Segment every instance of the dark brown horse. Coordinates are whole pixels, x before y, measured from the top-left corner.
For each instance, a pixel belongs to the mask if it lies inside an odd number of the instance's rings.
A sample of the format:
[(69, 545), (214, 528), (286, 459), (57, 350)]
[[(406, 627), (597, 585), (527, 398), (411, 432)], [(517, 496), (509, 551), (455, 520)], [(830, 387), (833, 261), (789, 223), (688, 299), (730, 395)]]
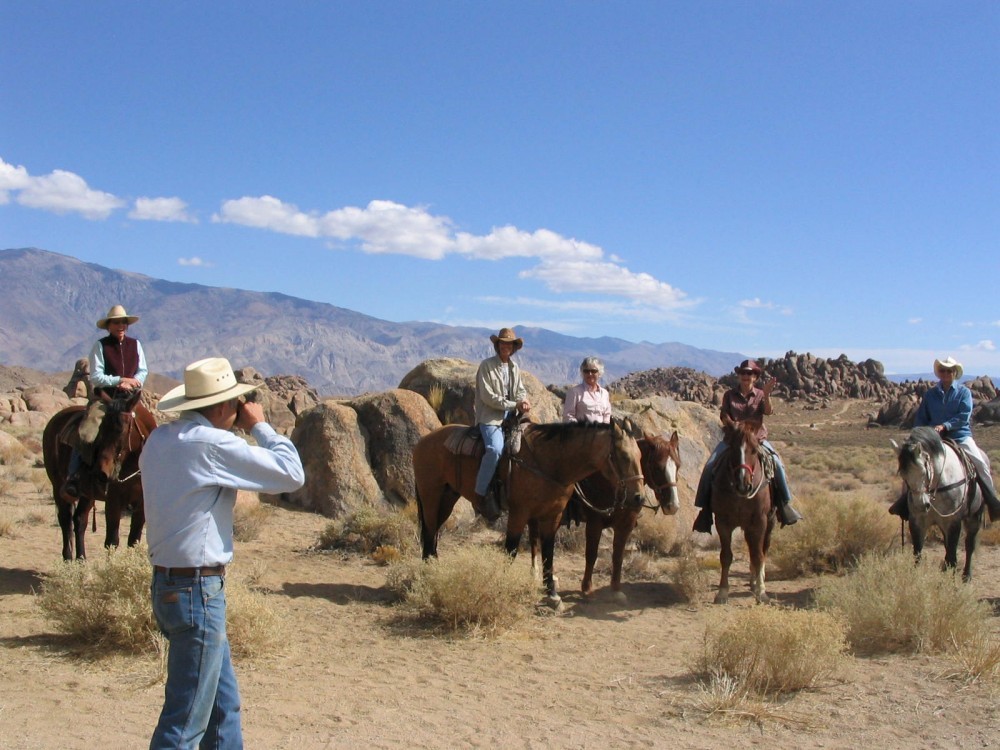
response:
[(728, 601), (729, 589), (729, 572), (733, 557), (731, 536), (734, 529), (741, 527), (749, 550), (750, 562), (751, 589), (757, 601), (762, 603), (768, 601), (765, 589), (765, 561), (775, 520), (775, 512), (771, 499), (769, 471), (756, 436), (757, 425), (751, 422), (725, 424), (723, 428), (726, 450), (718, 459), (713, 478), (711, 505), (721, 544), (720, 558), (721, 568), (719, 589), (714, 602), (721, 605)]
[(84, 540), (88, 516), (98, 500), (105, 501), (106, 528), (105, 547), (118, 547), (121, 513), (127, 509), (132, 513), (127, 545), (134, 546), (140, 540), (144, 521), (141, 480), (139, 476), (138, 459), (146, 438), (156, 426), (156, 420), (140, 401), (141, 391), (136, 390), (130, 395), (109, 400), (94, 443), (92, 463), (81, 463), (79, 474), (79, 500), (66, 495), (61, 491), (67, 477), (72, 448), (62, 441), (68, 430), (77, 430), (88, 407), (74, 406), (65, 408), (50, 419), (43, 432), (43, 460), (52, 489), (62, 536), (62, 555), (64, 560), (73, 560), (74, 550), (77, 559), (84, 559), (86, 555)]
[[(577, 508), (585, 523), (586, 547), (586, 563), (581, 589), (585, 595), (593, 591), (592, 578), (603, 529), (613, 528), (612, 572), (611, 587), (614, 592), (621, 592), (621, 575), (625, 549), (643, 507), (657, 507), (634, 502), (625, 502), (624, 496), (617, 494), (613, 485), (601, 473), (595, 473), (581, 481), (566, 511), (566, 515), (574, 515)], [(660, 509), (667, 515), (676, 514), (679, 508), (677, 488), (677, 474), (681, 465), (678, 434), (675, 430), (672, 437), (645, 435), (637, 441), (641, 454), (642, 473), (647, 486), (654, 491)], [(529, 524), (532, 560), (534, 566), (538, 550), (538, 539), (534, 526)]]
[[(505, 547), (510, 556), (515, 556), (525, 525), (534, 522), (541, 540), (544, 582), (550, 602), (558, 603), (553, 572), (554, 540), (561, 516), (577, 482), (596, 471), (603, 473), (631, 503), (639, 496), (642, 485), (639, 447), (619, 423), (606, 424), (582, 423), (529, 424), (524, 426), (520, 450), (510, 463), (503, 459), (497, 471), (506, 488), (509, 506)], [(469, 429), (463, 425), (446, 425), (421, 438), (414, 447), (413, 453), (423, 557), (436, 556), (439, 531), (451, 513), (459, 497), (473, 498), (479, 458), (451, 453), (445, 443), (455, 432)]]

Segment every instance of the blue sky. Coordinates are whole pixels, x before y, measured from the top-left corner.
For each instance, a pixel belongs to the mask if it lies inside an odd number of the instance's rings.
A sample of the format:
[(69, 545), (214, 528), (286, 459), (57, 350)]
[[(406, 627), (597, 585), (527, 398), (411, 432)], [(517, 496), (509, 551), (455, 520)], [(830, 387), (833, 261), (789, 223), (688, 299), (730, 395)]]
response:
[(609, 336), (771, 356), (793, 351), (881, 360), (892, 373), (928, 372), (935, 356), (954, 355), (970, 374), (1000, 374), (1000, 137), (1000, 2), (287, 2), (0, 2), (0, 247), (41, 247), (100, 264), (171, 280), (283, 293), (330, 303), (385, 319), (485, 326), (536, 325), (579, 336)]

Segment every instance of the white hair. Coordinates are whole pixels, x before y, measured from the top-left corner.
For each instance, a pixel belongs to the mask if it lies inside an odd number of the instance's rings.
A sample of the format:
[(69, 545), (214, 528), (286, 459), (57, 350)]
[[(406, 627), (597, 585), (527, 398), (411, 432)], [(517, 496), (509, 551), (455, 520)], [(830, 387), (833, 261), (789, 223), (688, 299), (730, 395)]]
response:
[(587, 369), (596, 369), (598, 372), (598, 376), (603, 376), (604, 372), (604, 363), (598, 357), (590, 356), (585, 358), (581, 363), (580, 368), (581, 373)]

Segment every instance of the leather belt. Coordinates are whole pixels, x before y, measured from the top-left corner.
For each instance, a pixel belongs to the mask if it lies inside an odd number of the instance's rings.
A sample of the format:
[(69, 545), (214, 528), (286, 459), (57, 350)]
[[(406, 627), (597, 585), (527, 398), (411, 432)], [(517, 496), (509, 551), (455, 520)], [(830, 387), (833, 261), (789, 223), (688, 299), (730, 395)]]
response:
[(225, 565), (209, 566), (199, 568), (185, 567), (187, 568), (175, 567), (172, 568), (156, 565), (153, 569), (157, 572), (163, 573), (170, 577), (190, 577), (195, 578), (200, 577), (225, 576)]

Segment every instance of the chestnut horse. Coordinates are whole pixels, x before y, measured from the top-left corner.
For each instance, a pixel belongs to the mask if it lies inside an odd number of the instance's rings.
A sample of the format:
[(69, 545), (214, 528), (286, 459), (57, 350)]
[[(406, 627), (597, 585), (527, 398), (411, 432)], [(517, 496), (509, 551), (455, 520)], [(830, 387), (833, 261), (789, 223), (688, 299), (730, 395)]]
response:
[[(580, 423), (524, 424), (520, 452), (509, 461), (502, 460), (497, 472), (504, 483), (509, 504), (505, 545), (507, 553), (515, 557), (525, 525), (534, 522), (541, 539), (544, 583), (550, 602), (559, 603), (553, 572), (554, 543), (561, 516), (577, 482), (598, 470), (613, 482), (617, 492), (634, 502), (642, 489), (640, 452), (636, 442), (618, 422), (612, 424)], [(458, 431), (469, 430), (465, 425), (446, 425), (421, 438), (413, 448), (413, 464), (417, 494), (423, 557), (436, 556), (438, 535), (460, 496), (474, 498), (479, 457), (451, 453), (446, 446), (447, 439)]]
[(106, 528), (105, 547), (118, 547), (121, 514), (126, 508), (132, 512), (127, 545), (134, 546), (140, 540), (144, 521), (142, 490), (138, 466), (138, 458), (147, 437), (156, 426), (156, 420), (140, 401), (141, 391), (137, 390), (125, 396), (109, 399), (94, 445), (92, 465), (81, 462), (79, 474), (79, 500), (63, 495), (62, 488), (67, 477), (72, 447), (61, 441), (67, 429), (76, 430), (89, 407), (70, 406), (55, 414), (46, 425), (42, 439), (44, 465), (51, 485), (62, 535), (62, 555), (64, 560), (72, 560), (75, 548), (76, 559), (86, 559), (85, 538), (87, 519), (97, 500), (105, 501)]
[[(611, 587), (614, 592), (621, 592), (621, 576), (625, 549), (643, 507), (658, 507), (632, 502), (623, 502), (626, 498), (616, 495), (614, 486), (600, 473), (594, 473), (580, 482), (566, 510), (566, 515), (575, 515), (577, 508), (585, 521), (586, 549), (585, 555), (586, 563), (581, 589), (584, 594), (593, 593), (592, 578), (603, 529), (613, 528), (612, 572)], [(678, 434), (675, 430), (671, 438), (645, 435), (637, 441), (641, 454), (641, 465), (645, 484), (654, 491), (660, 509), (667, 515), (676, 514), (679, 508), (677, 488), (677, 473), (681, 465)], [(538, 549), (537, 533), (533, 525), (529, 524), (532, 561), (534, 567)]]
[(729, 599), (729, 571), (733, 558), (731, 534), (735, 528), (742, 528), (749, 551), (751, 590), (759, 604), (768, 601), (765, 589), (765, 562), (775, 521), (775, 509), (771, 500), (770, 481), (773, 472), (762, 458), (762, 449), (756, 436), (758, 425), (750, 422), (724, 424), (724, 438), (727, 448), (717, 461), (712, 486), (711, 505), (721, 544), (720, 558), (721, 576), (715, 603), (724, 605)]

